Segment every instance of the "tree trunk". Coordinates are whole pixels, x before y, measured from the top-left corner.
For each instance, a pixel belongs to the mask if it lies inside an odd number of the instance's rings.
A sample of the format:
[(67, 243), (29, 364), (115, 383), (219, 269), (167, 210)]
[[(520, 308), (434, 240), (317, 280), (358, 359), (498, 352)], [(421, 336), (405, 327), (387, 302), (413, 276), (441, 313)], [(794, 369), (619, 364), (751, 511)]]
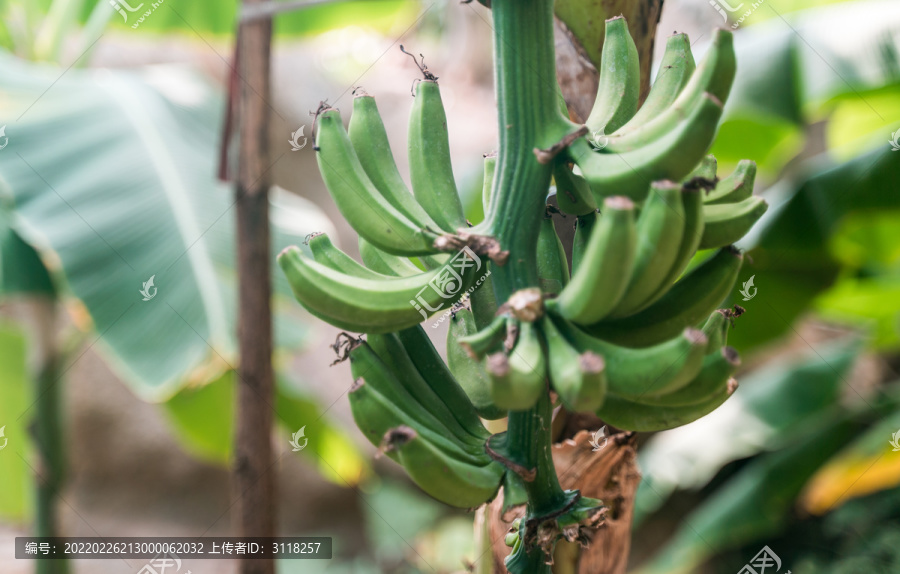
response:
[[(271, 537), (275, 531), (271, 432), (274, 397), (274, 376), (271, 362), (272, 348), (270, 243), (268, 204), (268, 116), (271, 20), (265, 19), (241, 25), (237, 35), (237, 68), (240, 79), (239, 114), (240, 144), (236, 193), (238, 276), (239, 280), (239, 337), (240, 360), (237, 400), (236, 445), (233, 478), (239, 518), (239, 536)], [(240, 574), (274, 574), (274, 560), (242, 559), (239, 568)], [(261, 0), (245, 0), (248, 5)]]
[[(605, 521), (595, 534), (590, 545), (585, 548), (563, 541), (557, 545), (552, 570), (555, 574), (625, 574), (628, 562), (634, 499), (640, 480), (640, 473), (636, 465), (635, 433), (614, 433), (601, 450), (595, 452), (590, 442), (593, 432), (603, 427), (603, 422), (593, 416), (567, 415), (560, 410), (553, 421), (558, 430), (553, 448), (553, 459), (562, 488), (579, 490), (583, 496), (601, 499), (609, 508)], [(664, 0), (557, 0), (555, 35), (557, 75), (572, 121), (582, 122), (588, 117), (596, 96), (599, 78), (598, 67), (604, 32), (603, 21), (620, 13), (626, 17), (641, 60), (641, 102), (649, 89), (655, 35)], [(510, 551), (503, 541), (512, 521), (524, 515), (524, 506), (513, 507), (502, 516), (503, 490), (493, 502), (479, 510), (475, 521), (480, 540), (490, 540), (494, 573), (506, 572), (503, 561)], [(571, 237), (562, 237), (563, 241), (571, 241)]]

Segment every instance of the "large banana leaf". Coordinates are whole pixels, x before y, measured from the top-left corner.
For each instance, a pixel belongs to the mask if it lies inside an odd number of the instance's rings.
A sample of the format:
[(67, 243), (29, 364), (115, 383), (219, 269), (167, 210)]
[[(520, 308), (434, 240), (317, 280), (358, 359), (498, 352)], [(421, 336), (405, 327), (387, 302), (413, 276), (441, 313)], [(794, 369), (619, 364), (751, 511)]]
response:
[[(77, 324), (97, 331), (98, 345), (123, 379), (144, 399), (157, 401), (169, 398), (185, 383), (212, 380), (235, 364), (233, 190), (215, 179), (217, 148), (221, 133), (222, 98), (212, 87), (184, 68), (160, 68), (140, 73), (108, 70), (81, 71), (34, 65), (0, 54), (0, 123), (6, 123), (9, 143), (0, 156), (0, 175), (9, 185), (12, 196), (5, 199), (7, 221), (14, 234), (36, 250), (60, 293), (68, 300)], [(300, 244), (308, 232), (332, 228), (320, 210), (298, 197), (277, 201), (273, 201), (273, 255), (288, 244)], [(275, 284), (284, 287), (280, 273), (273, 273)]]

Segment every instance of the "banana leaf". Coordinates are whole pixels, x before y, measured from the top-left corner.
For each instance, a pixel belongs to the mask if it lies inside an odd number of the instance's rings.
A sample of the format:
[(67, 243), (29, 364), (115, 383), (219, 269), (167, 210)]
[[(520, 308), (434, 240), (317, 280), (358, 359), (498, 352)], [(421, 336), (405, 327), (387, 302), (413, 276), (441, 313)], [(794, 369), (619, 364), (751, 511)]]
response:
[(664, 503), (675, 490), (698, 489), (708, 484), (726, 464), (739, 459), (753, 456), (783, 444), (783, 437), (793, 436), (796, 430), (836, 405), (844, 388), (845, 378), (859, 355), (863, 341), (853, 337), (822, 345), (799, 356), (768, 363), (761, 368), (738, 378), (740, 385), (735, 394), (721, 407), (709, 415), (691, 424), (654, 435), (639, 451), (639, 465), (643, 476), (635, 500), (634, 528)]
[[(102, 70), (84, 71), (34, 65), (0, 54), (0, 88), (6, 96), (0, 101), (0, 121), (6, 121), (9, 143), (0, 156), (0, 176), (6, 180), (12, 195), (1, 202), (9, 228), (38, 254), (79, 328), (97, 332), (96, 346), (138, 396), (151, 401), (167, 400), (185, 384), (199, 384), (215, 379), (235, 364), (233, 188), (215, 179), (217, 148), (221, 132), (222, 99), (217, 90), (186, 69), (177, 67), (133, 72)], [(310, 231), (331, 231), (331, 224), (321, 211), (303, 199), (277, 190), (272, 197), (273, 256), (288, 244), (300, 244)], [(303, 337), (296, 316), (278, 312), (277, 334), (292, 334), (291, 345)], [(273, 283), (284, 294), (290, 291), (273, 264)]]

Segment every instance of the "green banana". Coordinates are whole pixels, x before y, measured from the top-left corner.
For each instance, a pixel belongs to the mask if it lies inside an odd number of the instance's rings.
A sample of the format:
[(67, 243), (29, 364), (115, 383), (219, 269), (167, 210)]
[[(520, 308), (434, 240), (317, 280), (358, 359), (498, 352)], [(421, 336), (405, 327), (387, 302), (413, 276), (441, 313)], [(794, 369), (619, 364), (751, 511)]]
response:
[(726, 345), (728, 329), (731, 319), (731, 312), (726, 309), (716, 309), (710, 316), (702, 327), (702, 331), (709, 341), (708, 348), (710, 352), (714, 349), (720, 348)]
[(595, 213), (597, 209), (597, 204), (590, 190), (588, 183), (580, 176), (572, 172), (566, 164), (557, 162), (553, 168), (553, 175), (556, 186), (557, 205), (563, 213), (581, 216)]
[(599, 220), (591, 233), (586, 250), (568, 285), (563, 289), (556, 301), (560, 314), (564, 317), (580, 324), (592, 324), (604, 318), (621, 300), (628, 285), (637, 242), (634, 218), (634, 205), (629, 198), (614, 196), (606, 199)]
[(677, 181), (687, 175), (706, 153), (713, 140), (722, 111), (722, 102), (710, 94), (704, 93), (685, 118), (663, 135), (650, 139), (647, 144), (634, 150), (621, 153), (609, 153), (609, 145), (602, 153), (593, 151), (585, 138), (576, 139), (566, 150), (568, 159), (578, 165), (598, 202), (603, 196), (622, 195), (641, 202), (647, 195), (650, 182), (665, 179)]
[(651, 119), (639, 125), (627, 125), (610, 136), (607, 145), (603, 151), (607, 153), (619, 153), (641, 148), (655, 141), (676, 127), (691, 111), (702, 98), (704, 93), (708, 93), (719, 102), (725, 102), (732, 86), (736, 70), (736, 62), (733, 44), (733, 33), (724, 29), (717, 29), (711, 45), (705, 56), (670, 106)]
[(327, 109), (318, 116), (316, 138), (317, 162), (324, 181), (340, 212), (356, 231), (374, 245), (390, 253), (398, 255), (418, 255), (438, 252), (432, 245), (438, 236), (436, 232), (423, 229), (395, 209), (377, 190), (364, 170), (343, 126), (339, 112), (334, 109)]
[(409, 127), (409, 152), (410, 176), (414, 194), (420, 205), (442, 229), (455, 230), (467, 227), (452, 170), (448, 136), (447, 120), (441, 99), (439, 86), (435, 81), (423, 80), (416, 85), (416, 96), (411, 112)]
[(723, 391), (711, 398), (701, 403), (684, 406), (653, 406), (639, 403), (612, 395), (608, 396), (606, 401), (596, 414), (605, 422), (623, 430), (643, 432), (659, 431), (666, 430), (690, 423), (708, 414), (723, 404), (737, 388), (736, 380), (731, 379)]
[(483, 213), (487, 216), (490, 212), (490, 203), (496, 165), (497, 159), (496, 151), (489, 154), (484, 154), (484, 170), (482, 194)]
[(756, 163), (750, 160), (741, 160), (731, 174), (718, 182), (714, 190), (708, 193), (704, 200), (706, 204), (733, 203), (742, 201), (752, 196), (757, 168)]
[(546, 362), (537, 330), (533, 323), (524, 321), (520, 323), (518, 339), (509, 356), (499, 353), (488, 356), (486, 367), (489, 376), (491, 397), (494, 404), (501, 409), (512, 410), (524, 410), (534, 406), (541, 393), (546, 391)]
[(695, 378), (682, 388), (676, 391), (661, 396), (651, 397), (647, 396), (638, 398), (636, 402), (654, 406), (673, 407), (701, 404), (722, 394), (740, 364), (739, 356), (736, 350), (731, 347), (723, 347), (706, 356), (703, 362), (703, 367)]
[(362, 343), (350, 351), (351, 371), (355, 382), (351, 399), (351, 410), (366, 426), (361, 428), (372, 443), (378, 445), (389, 428), (398, 424), (412, 425), (430, 440), (462, 460), (478, 463), (484, 454), (483, 445), (460, 441), (434, 414), (430, 412), (409, 393), (400, 380), (371, 348), (367, 343)]
[(553, 221), (549, 215), (545, 215), (541, 223), (536, 254), (537, 269), (540, 287), (544, 293), (555, 294), (559, 293), (569, 281), (569, 274), (568, 265), (563, 246), (555, 230)]
[(706, 155), (700, 162), (691, 173), (682, 180), (682, 183), (686, 183), (696, 179), (706, 180), (710, 182), (715, 182), (717, 175), (717, 159), (712, 155)]
[(632, 129), (640, 126), (650, 121), (665, 111), (674, 101), (689, 80), (696, 67), (687, 34), (677, 33), (667, 38), (665, 50), (656, 77), (644, 102), (633, 117), (625, 125), (622, 129)]
[[(386, 131), (373, 96), (361, 94), (354, 97), (353, 110), (348, 127), (350, 141), (364, 170), (375, 187), (396, 210), (420, 227), (427, 228), (437, 231), (441, 228), (423, 209), (409, 191), (398, 170), (391, 150)], [(444, 231), (455, 231), (453, 228)]]
[(487, 354), (494, 351), (507, 336), (508, 328), (508, 319), (506, 315), (494, 316), (492, 321), (485, 327), (478, 331), (459, 338), (458, 342), (468, 355), (474, 358), (481, 359)]
[(471, 358), (457, 340), (477, 332), (474, 315), (470, 309), (463, 308), (456, 311), (452, 316), (447, 341), (447, 366), (466, 394), (480, 417), (489, 420), (496, 420), (506, 416), (506, 412), (496, 407), (491, 400), (490, 395), (488, 375), (484, 367), (483, 361)]
[(637, 234), (637, 243), (633, 266), (630, 273), (631, 279), (624, 295), (610, 315), (611, 318), (623, 317), (633, 314), (643, 308), (648, 300), (659, 291), (668, 272), (675, 263), (684, 231), (685, 217), (681, 194), (681, 185), (668, 181), (652, 183), (650, 195), (642, 207), (636, 224)]
[(767, 210), (768, 204), (762, 197), (754, 196), (737, 203), (731, 203), (707, 205), (703, 206), (703, 215), (705, 223), (703, 234), (699, 245), (699, 249), (719, 248), (736, 242), (743, 237), (762, 216)]
[[(457, 414), (453, 411), (461, 406), (457, 403), (451, 404), (444, 400), (452, 391), (439, 388), (447, 382), (432, 384), (417, 367), (413, 355), (401, 339), (399, 333), (387, 333), (385, 334), (369, 334), (366, 342), (421, 407), (440, 421), (458, 441), (481, 446), (489, 435), (480, 422), (470, 404), (468, 410), (474, 418), (465, 425), (459, 419), (465, 420), (466, 413)], [(463, 395), (462, 399), (468, 404), (468, 399)], [(420, 344), (416, 352), (422, 352)], [(408, 331), (422, 327), (416, 326)]]
[[(278, 256), (278, 260), (299, 302), (312, 313), (335, 326), (352, 331), (370, 333), (383, 333), (398, 330), (416, 325), (429, 316), (427, 312), (436, 312), (448, 307), (453, 303), (452, 296), (436, 289), (432, 281), (440, 276), (443, 270), (423, 272), (416, 276), (391, 278), (376, 280), (353, 277), (333, 270), (307, 257), (296, 247), (288, 247)], [(463, 292), (474, 277), (471, 273), (464, 276), (458, 292)]]
[(422, 327), (418, 326), (398, 332), (399, 339), (418, 372), (434, 392), (452, 413), (459, 424), (470, 434), (484, 442), (490, 435), (481, 422), (475, 408), (458, 382), (445, 363)]
[(606, 364), (606, 374), (610, 393), (633, 401), (645, 396), (656, 396), (678, 390), (690, 382), (700, 372), (708, 347), (707, 337), (696, 329), (688, 328), (674, 338), (650, 347), (639, 349), (623, 347), (592, 337), (561, 318), (554, 317), (557, 327), (580, 352), (590, 351), (602, 357)]
[(321, 233), (310, 238), (308, 242), (309, 247), (315, 261), (334, 270), (354, 277), (377, 280), (387, 277), (362, 265), (334, 245), (325, 233)]
[(606, 20), (604, 41), (602, 46), (598, 94), (586, 123), (592, 133), (612, 133), (631, 119), (637, 110), (640, 87), (640, 69), (638, 52), (622, 15)]
[(407, 258), (394, 255), (384, 252), (373, 245), (360, 236), (358, 242), (360, 254), (366, 267), (380, 274), (389, 276), (402, 277), (409, 277), (422, 274), (422, 270), (414, 264)]
[(670, 269), (666, 272), (659, 289), (656, 293), (644, 302), (644, 308), (654, 303), (666, 294), (675, 282), (687, 268), (696, 252), (701, 240), (704, 228), (702, 190), (690, 186), (682, 188), (682, 202), (684, 214), (684, 229), (676, 258)]
[(461, 461), (448, 454), (423, 435), (408, 427), (401, 427), (390, 434), (387, 449), (397, 451), (399, 460), (412, 480), (425, 492), (436, 499), (449, 505), (460, 508), (474, 508), (493, 498), (500, 486), (505, 470), (503, 466), (496, 462), (490, 461), (483, 465), (476, 465)]
[(573, 241), (572, 256), (572, 272), (575, 273), (579, 267), (582, 259), (587, 249), (592, 229), (595, 227), (598, 217), (598, 213), (596, 211), (577, 218)]
[(734, 248), (728, 247), (722, 249), (712, 257), (694, 269), (678, 282), (658, 301), (637, 314), (625, 318), (584, 326), (582, 330), (596, 337), (629, 347), (647, 347), (674, 337), (685, 328), (696, 324), (711, 313), (728, 295), (733, 287), (742, 263), (743, 255)]
[(554, 325), (550, 317), (546, 315), (542, 318), (541, 326), (548, 349), (548, 369), (550, 381), (566, 408), (574, 412), (592, 412), (601, 407), (605, 399), (608, 384), (604, 359), (592, 351), (581, 352), (572, 346)]

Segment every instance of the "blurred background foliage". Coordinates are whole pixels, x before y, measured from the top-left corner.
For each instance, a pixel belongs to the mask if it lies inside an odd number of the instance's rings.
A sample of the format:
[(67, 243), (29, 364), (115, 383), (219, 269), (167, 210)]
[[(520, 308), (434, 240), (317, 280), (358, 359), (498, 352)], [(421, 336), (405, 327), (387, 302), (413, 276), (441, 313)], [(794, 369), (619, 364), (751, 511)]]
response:
[[(758, 296), (726, 302), (746, 307), (728, 341), (745, 357), (740, 390), (721, 409), (691, 425), (642, 438), (639, 454), (644, 479), (637, 500), (632, 562), (641, 573), (736, 572), (766, 544), (797, 574), (900, 571), (900, 453), (889, 442), (900, 427), (900, 156), (888, 142), (900, 128), (900, 4), (893, 1), (766, 0), (736, 32), (739, 71), (713, 150), (722, 177), (743, 157), (759, 164), (757, 189), (773, 206), (742, 246), (750, 255), (740, 281), (755, 277)], [(159, 404), (172, 434), (186, 452), (210, 464), (225, 466), (231, 454), (234, 371), (234, 265), (231, 186), (216, 179), (225, 102), (223, 87), (185, 66), (169, 64), (128, 69), (90, 68), (90, 54), (100, 36), (133, 33), (154, 44), (176, 35), (230, 41), (238, 4), (210, 0), (168, 1), (134, 32), (107, 3), (82, 0), (7, 0), (0, 8), (0, 120), (10, 144), (0, 152), (0, 292), (7, 302), (24, 295), (59, 301), (70, 320), (59, 329), (66, 366), (94, 346), (134, 395)], [(316, 346), (308, 328), (280, 301), (285, 292), (276, 273), (278, 399), (275, 407), (282, 436), (306, 425), (311, 447), (299, 453), (327, 482), (358, 489), (365, 550), (337, 535), (333, 563), (284, 562), (281, 572), (451, 572), (461, 570), (460, 556), (472, 559), (471, 518), (453, 514), (407, 486), (374, 474), (356, 429), (333, 419), (294, 363), (296, 353)], [(392, 41), (413, 28), (437, 44), (453, 42), (445, 15), (460, 8), (451, 1), (370, 0), (326, 3), (276, 17), (276, 50), (290, 39), (322, 35), (334, 43), (355, 45), (363, 61), (379, 56), (373, 36)], [(19, 323), (0, 323), (0, 420), (10, 441), (28, 446), (26, 413), (32, 403), (27, 338)], [(311, 231), (333, 230), (327, 206), (278, 189), (273, 194), (273, 250), (301, 241)], [(5, 457), (0, 468), (0, 519), (21, 525), (31, 513), (31, 471), (24, 457)], [(705, 1), (670, 0), (664, 5), (662, 35), (670, 14), (704, 14), (706, 28), (721, 22)], [(347, 84), (367, 70), (365, 63), (351, 65), (319, 46), (335, 77)], [(137, 289), (153, 274), (160, 292), (153, 311), (141, 302)], [(458, 171), (461, 189), (480, 189), (480, 174)], [(473, 222), (482, 203), (475, 193), (467, 193)], [(694, 35), (698, 59), (706, 39)]]

